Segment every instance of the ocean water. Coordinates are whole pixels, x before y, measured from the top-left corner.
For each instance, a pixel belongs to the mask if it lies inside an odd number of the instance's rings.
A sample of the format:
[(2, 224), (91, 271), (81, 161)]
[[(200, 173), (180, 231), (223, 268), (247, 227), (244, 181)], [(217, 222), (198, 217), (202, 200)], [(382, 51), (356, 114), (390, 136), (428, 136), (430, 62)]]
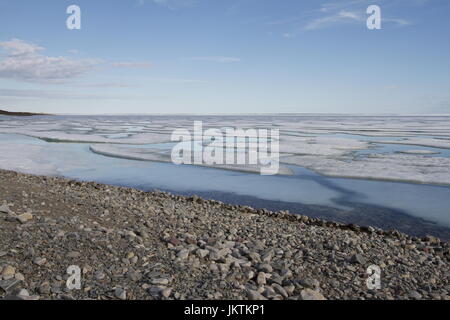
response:
[[(158, 189), (188, 195), (195, 194), (228, 202), (278, 210), (283, 210), (350, 223), (379, 226), (387, 229), (394, 228), (415, 235), (433, 234), (450, 240), (450, 188), (446, 186), (328, 177), (298, 166), (289, 166), (295, 174), (288, 176), (269, 176), (188, 165), (132, 160), (100, 155), (89, 151), (92, 137), (100, 135), (107, 138), (109, 143), (119, 140), (123, 146), (131, 148), (158, 148), (168, 151), (175, 143), (155, 141), (146, 144), (146, 138), (137, 140), (140, 144), (129, 144), (122, 140), (138, 136), (143, 133), (150, 134), (170, 133), (172, 129), (169, 124), (176, 121), (176, 127), (187, 127), (192, 124), (191, 119), (173, 117), (66, 117), (62, 120), (57, 117), (43, 117), (22, 119), (3, 117), (0, 122), (0, 168), (33, 173), (58, 175), (70, 178), (138, 188), (147, 191)], [(436, 152), (429, 157), (450, 157), (449, 149), (406, 145), (384, 144), (379, 141), (400, 139), (398, 131), (406, 129), (397, 127), (383, 131), (383, 137), (360, 134), (335, 132), (330, 128), (329, 136), (370, 142), (370, 149), (353, 151), (358, 157), (373, 153), (393, 153), (409, 150), (426, 150)], [(226, 126), (236, 119), (219, 119), (207, 116), (212, 125)], [(257, 123), (259, 127), (274, 120), (269, 117), (260, 117)], [(422, 137), (434, 137), (431, 133), (420, 131)], [(240, 122), (251, 123), (252, 118), (243, 118)], [(64, 141), (71, 134), (75, 142)], [(397, 135), (388, 135), (390, 131), (395, 131)], [(319, 118), (321, 125), (326, 120)], [(281, 125), (290, 126), (290, 121)], [(314, 133), (302, 133), (315, 136)]]

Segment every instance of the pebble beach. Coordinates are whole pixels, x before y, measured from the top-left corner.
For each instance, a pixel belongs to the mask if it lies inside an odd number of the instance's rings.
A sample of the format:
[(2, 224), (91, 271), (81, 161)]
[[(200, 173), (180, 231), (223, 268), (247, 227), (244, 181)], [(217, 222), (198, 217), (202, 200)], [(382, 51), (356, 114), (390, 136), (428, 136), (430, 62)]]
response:
[[(24, 300), (66, 299), (121, 300), (173, 299), (177, 300), (230, 299), (270, 300), (399, 299), (450, 299), (450, 244), (432, 236), (417, 238), (396, 231), (325, 221), (283, 211), (274, 212), (194, 197), (180, 196), (158, 191), (148, 192), (90, 182), (76, 181), (58, 177), (38, 176), (0, 170), (0, 299)], [(81, 271), (81, 289), (70, 289), (67, 285), (68, 275), (67, 270), (69, 266), (78, 266)], [(367, 285), (367, 268), (374, 265), (381, 269), (380, 288), (370, 289)]]

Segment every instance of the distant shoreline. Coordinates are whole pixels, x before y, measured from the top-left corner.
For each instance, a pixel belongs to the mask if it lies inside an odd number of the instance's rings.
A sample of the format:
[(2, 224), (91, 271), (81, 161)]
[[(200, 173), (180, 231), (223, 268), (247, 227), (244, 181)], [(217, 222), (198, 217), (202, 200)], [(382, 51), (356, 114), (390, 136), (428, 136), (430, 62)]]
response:
[(173, 113), (44, 113), (22, 112), (13, 112), (2, 110), (0, 110), (0, 115), (21, 116), (50, 115), (48, 116), (200, 116), (198, 117), (207, 116), (222, 116), (226, 117), (241, 116), (263, 116), (286, 117), (296, 116), (313, 117), (450, 117), (450, 114), (404, 114), (366, 113), (304, 113), (298, 112), (300, 113), (188, 113), (190, 112), (182, 113), (175, 112)]
[(2, 110), (0, 110), (0, 115), (13, 116), (29, 116), (46, 115), (53, 115), (51, 114), (41, 113), (23, 112), (13, 112)]

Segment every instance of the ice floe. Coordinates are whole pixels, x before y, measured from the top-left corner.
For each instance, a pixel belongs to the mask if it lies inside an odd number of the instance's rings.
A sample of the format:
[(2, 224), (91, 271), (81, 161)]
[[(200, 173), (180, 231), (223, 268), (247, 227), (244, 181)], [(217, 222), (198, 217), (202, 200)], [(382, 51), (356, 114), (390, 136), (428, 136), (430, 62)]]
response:
[[(441, 149), (450, 149), (450, 116), (386, 116), (314, 115), (230, 115), (226, 116), (166, 115), (153, 116), (144, 115), (140, 116), (67, 116), (22, 118), (0, 117), (0, 133), (19, 134), (38, 138), (50, 142), (76, 142), (93, 144), (91, 151), (108, 156), (139, 160), (170, 162), (170, 136), (173, 130), (181, 128), (192, 130), (194, 121), (202, 120), (204, 129), (219, 128), (224, 132), (226, 128), (257, 129), (280, 129), (280, 162), (306, 167), (318, 173), (331, 176), (403, 181), (419, 183), (449, 184), (450, 180), (448, 176), (449, 164), (447, 154)], [(246, 166), (215, 166), (223, 169), (256, 172), (258, 167)], [(384, 145), (412, 145), (410, 150), (382, 147)], [(421, 147), (440, 148), (441, 150), (420, 150)], [(144, 148), (129, 148), (133, 145), (140, 145)], [(282, 172), (288, 173), (288, 169), (283, 166)], [(437, 156), (435, 151), (441, 152)], [(5, 160), (6, 156), (0, 155)]]
[(366, 179), (375, 179), (379, 180), (446, 185), (450, 185), (450, 158), (436, 157), (428, 157), (420, 155), (392, 154), (373, 154), (367, 157), (358, 159), (353, 159), (344, 157), (340, 158), (321, 157), (313, 156), (288, 156), (281, 159), (282, 163), (298, 165), (327, 176)]
[(35, 145), (29, 145), (25, 147), (19, 148), (17, 144), (13, 143), (6, 143), (1, 140), (0, 147), (0, 169), (17, 171), (24, 173), (29, 173), (43, 175), (57, 175), (58, 173), (56, 165), (46, 160), (48, 156), (46, 147)]
[(285, 153), (309, 155), (316, 155), (339, 156), (354, 150), (369, 149), (369, 143), (357, 140), (341, 138), (317, 137), (304, 137), (282, 136), (280, 139), (280, 152)]
[[(95, 153), (107, 156), (125, 159), (147, 161), (168, 162), (172, 162), (171, 154), (170, 150), (165, 150), (149, 148), (134, 148), (105, 144), (94, 144), (90, 146), (90, 150)], [(237, 164), (209, 164), (203, 163), (196, 165), (207, 167), (220, 169), (237, 171), (255, 173), (260, 173), (262, 165), (258, 164), (257, 165), (247, 164), (243, 165)], [(285, 166), (280, 166), (278, 172), (279, 175), (292, 175), (292, 170)]]
[(430, 147), (448, 149), (450, 149), (450, 139), (425, 138), (407, 138), (407, 139), (396, 141), (380, 141), (380, 143), (391, 144), (395, 144), (412, 145)]

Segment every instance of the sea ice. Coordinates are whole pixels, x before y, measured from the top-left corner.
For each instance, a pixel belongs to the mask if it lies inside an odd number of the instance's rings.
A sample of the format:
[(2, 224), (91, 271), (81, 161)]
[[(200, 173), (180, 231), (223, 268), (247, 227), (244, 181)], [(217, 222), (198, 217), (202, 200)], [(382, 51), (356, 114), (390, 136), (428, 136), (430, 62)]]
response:
[(0, 141), (0, 169), (17, 171), (24, 173), (29, 173), (43, 175), (58, 175), (57, 167), (52, 163), (46, 161), (47, 156), (46, 151), (48, 151), (46, 147), (35, 145), (30, 145), (18, 147), (17, 144)]
[[(93, 145), (90, 150), (112, 156), (151, 161), (162, 161), (169, 162), (169, 152), (163, 154), (161, 144), (167, 143), (167, 151), (170, 150), (170, 136), (174, 129), (183, 128), (192, 131), (194, 121), (202, 120), (204, 129), (220, 127), (223, 131), (227, 128), (258, 129), (279, 129), (281, 162), (302, 166), (323, 174), (331, 176), (404, 181), (422, 183), (449, 184), (449, 159), (442, 157), (431, 157), (432, 151), (410, 150), (387, 154), (381, 154), (384, 148), (373, 148), (373, 143), (384, 144), (411, 145), (450, 149), (450, 116), (397, 116), (299, 115), (199, 116), (192, 115), (174, 116), (163, 115), (159, 116), (141, 115), (143, 116), (70, 116), (22, 118), (0, 117), (0, 133), (15, 133), (39, 138), (54, 142), (75, 142), (108, 144), (108, 146)], [(246, 166), (242, 167), (226, 166), (230, 170), (259, 171), (256, 167)], [(143, 145), (140, 151), (118, 145)], [(282, 166), (281, 172), (287, 173), (290, 171)], [(7, 156), (0, 156), (4, 161)]]
[[(170, 150), (166, 150), (147, 148), (133, 148), (107, 144), (96, 144), (90, 146), (90, 150), (95, 153), (107, 156), (133, 160), (168, 162), (172, 162)], [(220, 169), (256, 173), (261, 173), (261, 165), (241, 164), (208, 164), (205, 163), (197, 165), (202, 166)], [(292, 170), (284, 166), (280, 166), (278, 172), (281, 175), (292, 175)]]
[(450, 139), (424, 138), (408, 138), (403, 140), (397, 141), (380, 141), (380, 143), (389, 144), (395, 144), (412, 145), (430, 147), (446, 149), (450, 149)]
[(351, 157), (344, 157), (338, 158), (311, 156), (288, 156), (281, 159), (281, 163), (292, 164), (304, 167), (326, 176), (381, 180), (431, 184), (450, 185), (450, 158), (436, 157), (428, 157), (420, 155), (392, 154), (373, 154), (365, 158), (351, 159)]

